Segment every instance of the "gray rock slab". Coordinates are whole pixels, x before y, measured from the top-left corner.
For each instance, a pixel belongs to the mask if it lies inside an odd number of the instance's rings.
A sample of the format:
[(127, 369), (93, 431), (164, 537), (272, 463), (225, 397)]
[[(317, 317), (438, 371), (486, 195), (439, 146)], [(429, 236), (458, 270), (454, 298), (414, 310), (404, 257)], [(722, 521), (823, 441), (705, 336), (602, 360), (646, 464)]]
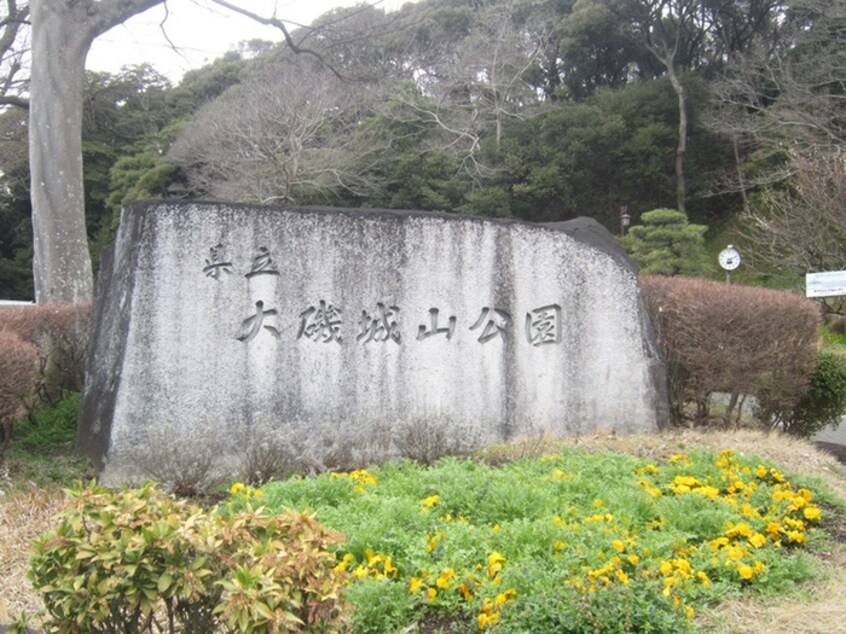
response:
[(666, 376), (640, 297), (635, 268), (607, 230), (589, 219), (543, 225), (420, 212), (318, 208), (274, 208), (212, 203), (156, 202), (125, 207), (116, 241), (103, 255), (96, 293), (78, 444), (95, 462), (106, 482), (120, 482), (145, 475), (145, 460), (158, 451), (172, 459), (174, 445), (188, 458), (210, 451), (222, 468), (232, 468), (247, 445), (281, 439), (315, 464), (323, 465), (344, 446), (364, 461), (414, 453), (406, 446), (434, 436), (451, 448), (468, 448), (531, 433), (580, 434), (600, 427), (625, 432), (654, 430), (667, 421)]

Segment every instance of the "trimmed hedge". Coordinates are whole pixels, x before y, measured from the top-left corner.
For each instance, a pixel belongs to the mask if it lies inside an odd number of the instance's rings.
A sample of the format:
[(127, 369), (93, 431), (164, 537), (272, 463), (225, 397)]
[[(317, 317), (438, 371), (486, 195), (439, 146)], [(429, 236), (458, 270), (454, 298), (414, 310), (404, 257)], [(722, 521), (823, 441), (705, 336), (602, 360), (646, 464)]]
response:
[(758, 417), (767, 427), (780, 424), (778, 413), (794, 408), (805, 393), (817, 364), (821, 317), (819, 307), (810, 300), (790, 293), (755, 287), (747, 287), (700, 279), (654, 276), (642, 276), (640, 280), (643, 295), (668, 363), (672, 414), (675, 423), (682, 423), (686, 403), (697, 403), (697, 417), (700, 421), (707, 416), (708, 397), (715, 392), (725, 392), (732, 395), (724, 420), (728, 422), (739, 397), (752, 394), (759, 403)]
[(8, 448), (12, 439), (14, 421), (24, 410), (24, 399), (35, 392), (39, 366), (36, 346), (14, 333), (0, 330), (0, 448)]

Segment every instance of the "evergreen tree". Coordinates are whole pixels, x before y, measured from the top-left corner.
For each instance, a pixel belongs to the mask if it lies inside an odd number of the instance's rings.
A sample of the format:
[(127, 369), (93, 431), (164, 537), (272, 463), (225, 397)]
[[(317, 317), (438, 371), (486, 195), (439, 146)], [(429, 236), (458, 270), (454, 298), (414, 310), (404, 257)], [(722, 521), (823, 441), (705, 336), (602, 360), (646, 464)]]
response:
[(690, 224), (685, 214), (676, 210), (661, 208), (644, 213), (641, 217), (641, 224), (632, 227), (627, 236), (622, 239), (623, 245), (632, 257), (641, 267), (641, 273), (667, 275), (693, 275), (705, 273), (708, 267), (704, 238), (707, 227), (703, 225)]

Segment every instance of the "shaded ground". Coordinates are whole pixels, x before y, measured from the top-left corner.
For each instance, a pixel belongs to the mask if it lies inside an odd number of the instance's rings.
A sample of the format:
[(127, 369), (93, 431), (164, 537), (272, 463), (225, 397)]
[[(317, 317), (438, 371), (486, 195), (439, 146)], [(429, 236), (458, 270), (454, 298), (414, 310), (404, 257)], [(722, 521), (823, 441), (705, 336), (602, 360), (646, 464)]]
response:
[(841, 463), (846, 464), (846, 417), (836, 429), (825, 429), (814, 436), (813, 440), (816, 446), (834, 455)]
[(831, 454), (843, 464), (846, 464), (846, 445), (818, 441), (814, 443), (816, 447)]

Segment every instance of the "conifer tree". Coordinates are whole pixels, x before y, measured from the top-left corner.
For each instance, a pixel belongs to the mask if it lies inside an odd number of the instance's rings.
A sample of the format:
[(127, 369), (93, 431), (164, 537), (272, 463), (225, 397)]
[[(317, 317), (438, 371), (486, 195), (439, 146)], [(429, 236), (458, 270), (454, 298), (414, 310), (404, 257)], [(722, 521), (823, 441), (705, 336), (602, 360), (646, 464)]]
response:
[(685, 214), (676, 210), (660, 208), (641, 214), (641, 224), (632, 227), (627, 235), (622, 239), (623, 245), (631, 256), (641, 266), (641, 273), (665, 275), (696, 275), (706, 273), (708, 266), (704, 238), (708, 226), (702, 225), (690, 224)]

